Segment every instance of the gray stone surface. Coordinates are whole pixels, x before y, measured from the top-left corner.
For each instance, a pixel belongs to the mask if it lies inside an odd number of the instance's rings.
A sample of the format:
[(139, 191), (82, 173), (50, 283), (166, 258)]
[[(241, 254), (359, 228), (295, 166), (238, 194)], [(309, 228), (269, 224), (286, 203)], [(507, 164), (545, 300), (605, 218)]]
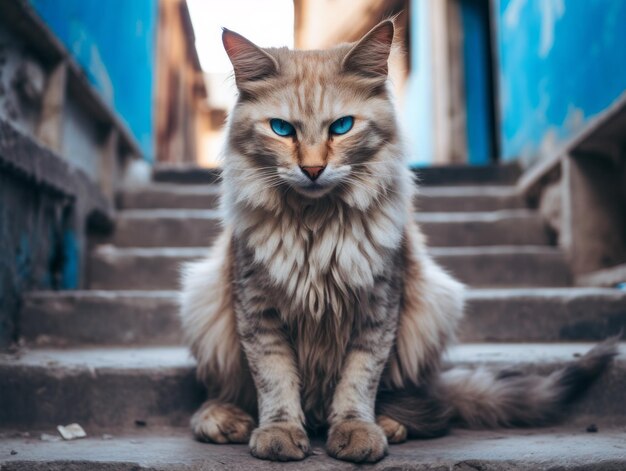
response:
[[(494, 212), (418, 213), (415, 217), (428, 240), (430, 246), (441, 247), (504, 245), (542, 245), (550, 243), (549, 235), (542, 219), (534, 212), (527, 210), (504, 210)], [(153, 210), (127, 210), (119, 213), (115, 230), (108, 242), (120, 247), (197, 247), (208, 246), (221, 230), (219, 212), (214, 210), (182, 209), (158, 209)]]
[(21, 315), (22, 322), (21, 337), (30, 344), (40, 346), (49, 345), (58, 346), (81, 345), (168, 345), (179, 344), (181, 340), (180, 329), (177, 313), (177, 293), (156, 291), (146, 292), (118, 291), (92, 291), (53, 292), (55, 291), (32, 293), (24, 298)]
[(194, 185), (179, 185), (162, 183), (164, 184), (154, 184), (143, 187), (123, 189), (117, 196), (117, 204), (120, 209), (214, 209), (217, 205), (219, 197), (219, 188), (217, 184)]
[(182, 263), (200, 258), (208, 253), (208, 248), (144, 248), (122, 249), (107, 245), (99, 247), (90, 254), (89, 289), (100, 289), (137, 290), (145, 289), (154, 290), (178, 289), (179, 285), (180, 270)]
[(454, 165), (436, 166), (417, 168), (414, 169), (420, 185), (427, 186), (438, 185), (442, 186), (455, 185), (472, 185), (476, 184), (497, 185), (510, 185), (515, 183), (521, 175), (521, 167), (516, 163), (511, 164), (494, 164), (482, 166), (462, 165)]
[[(319, 438), (313, 441), (313, 455), (303, 461), (283, 464), (257, 460), (250, 455), (246, 445), (217, 445), (195, 442), (186, 429), (151, 429), (130, 433), (114, 433), (111, 439), (103, 439), (101, 434), (93, 434), (85, 439), (72, 442), (40, 442), (37, 437), (0, 439), (0, 469), (4, 471), (15, 470), (114, 470), (134, 471), (142, 469), (161, 470), (271, 470), (275, 469), (296, 470), (354, 470), (362, 467), (330, 459), (325, 453), (323, 439)], [(521, 470), (529, 471), (566, 470), (620, 471), (626, 468), (626, 431), (624, 427), (606, 428), (599, 424), (599, 433), (586, 433), (583, 427), (575, 428), (562, 427), (539, 429), (480, 431), (455, 430), (451, 435), (433, 440), (411, 441), (390, 447), (390, 455), (376, 465), (369, 465), (365, 468), (380, 471), (403, 470), (407, 471), (438, 470), (470, 471)]]
[[(463, 282), (475, 287), (511, 287), (520, 286), (555, 287), (569, 285), (571, 277), (563, 254), (558, 250), (550, 247), (532, 246), (502, 246), (493, 247), (431, 248), (430, 253)], [(90, 289), (160, 290), (177, 289), (179, 285), (179, 276), (181, 264), (187, 261), (196, 259), (208, 253), (207, 248), (122, 248), (106, 245), (94, 250), (90, 258)]]
[(119, 213), (115, 230), (108, 242), (120, 247), (198, 247), (209, 246), (212, 241), (219, 233), (221, 229), (218, 212), (214, 210), (182, 210), (163, 209), (159, 210), (127, 210)]
[(626, 263), (608, 268), (576, 277), (576, 284), (580, 286), (597, 286), (612, 287), (626, 283)]
[(489, 341), (510, 342), (537, 341), (570, 341), (601, 340), (626, 330), (626, 292), (613, 289), (581, 288), (566, 288), (544, 289), (480, 289), (468, 291), (466, 314), (459, 330), (461, 341)]
[[(181, 341), (177, 310), (177, 293), (173, 291), (92, 291), (37, 292), (27, 295), (23, 302), (21, 336), (29, 345), (38, 346), (124, 345), (178, 345)], [(466, 315), (459, 328), (459, 336), (462, 341), (478, 342), (483, 341), (511, 342), (532, 341), (578, 341), (601, 340), (626, 330), (626, 292), (613, 289), (581, 288), (536, 289), (476, 289), (468, 291)]]
[[(76, 422), (98, 429), (107, 427), (134, 428), (136, 420), (143, 420), (152, 425), (185, 426), (191, 413), (203, 399), (203, 389), (195, 381), (193, 363), (185, 347), (160, 347), (156, 348), (92, 348), (57, 350), (26, 350), (17, 355), (0, 354), (0, 376), (4, 382), (0, 395), (0, 424), (6, 428), (50, 428), (60, 424)], [(451, 363), (468, 366), (484, 365), (499, 368), (510, 368), (537, 371), (548, 373), (570, 361), (590, 348), (590, 344), (527, 344), (464, 344), (452, 349), (448, 358)], [(581, 423), (591, 420), (601, 420), (606, 424), (626, 424), (626, 411), (622, 402), (626, 389), (626, 346), (622, 345), (622, 354), (612, 369), (603, 376), (586, 397), (575, 406), (570, 423)]]
[(488, 186), (427, 186), (419, 188), (415, 203), (418, 212), (441, 212), (446, 211), (455, 212), (470, 211), (474, 212), (493, 211), (508, 209), (520, 209), (525, 207), (524, 199), (514, 186)]
[[(427, 186), (436, 185), (470, 185), (477, 184), (500, 185), (510, 185), (515, 183), (521, 174), (520, 165), (514, 164), (495, 164), (483, 166), (459, 165), (452, 165), (415, 168), (415, 172), (421, 185)], [(219, 180), (220, 169), (200, 168), (196, 166), (159, 164), (155, 167), (153, 175), (154, 181), (161, 182), (187, 184), (196, 184), (213, 183)]]
[(200, 184), (215, 183), (219, 181), (221, 172), (219, 169), (211, 168), (202, 168), (195, 165), (179, 164), (156, 164), (153, 170), (153, 181), (161, 183), (192, 184)]
[(432, 248), (429, 252), (446, 268), (463, 282), (475, 287), (514, 287), (518, 286), (551, 287), (568, 286), (571, 282), (571, 275), (564, 256), (560, 250), (549, 247), (533, 246), (494, 246), (488, 247)]
[(546, 245), (550, 243), (550, 237), (544, 222), (534, 211), (519, 209), (488, 212), (464, 212), (418, 213), (415, 218), (426, 236), (429, 246), (438, 247), (490, 246), (495, 245)]
[[(525, 207), (524, 199), (514, 186), (426, 186), (420, 188), (416, 200), (416, 206), (419, 212), (438, 212), (447, 211), (454, 212), (471, 211), (476, 212), (509, 209), (520, 209)], [(214, 209), (217, 205), (219, 197), (219, 188), (217, 184), (186, 185), (162, 183), (155, 183), (149, 185), (123, 189), (117, 196), (117, 204), (120, 209)]]

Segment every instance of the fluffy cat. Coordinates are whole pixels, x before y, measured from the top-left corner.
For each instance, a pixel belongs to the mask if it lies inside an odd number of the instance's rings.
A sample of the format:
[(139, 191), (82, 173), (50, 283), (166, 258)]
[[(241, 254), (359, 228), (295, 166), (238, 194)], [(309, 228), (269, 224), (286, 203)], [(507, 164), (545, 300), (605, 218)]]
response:
[(464, 287), (432, 260), (412, 216), (415, 181), (405, 163), (405, 154), (387, 84), (387, 63), (394, 36), (393, 21), (382, 21), (356, 44), (345, 44), (325, 51), (291, 51), (286, 48), (262, 49), (236, 33), (224, 29), (223, 42), (234, 68), (239, 97), (229, 120), (223, 167), (223, 199), (224, 229), (207, 258), (184, 267), (181, 315), (185, 337), (197, 361), (198, 376), (207, 384), (210, 398), (191, 419), (196, 438), (217, 443), (249, 443), (252, 455), (269, 460), (301, 460), (311, 453), (307, 431), (327, 431), (327, 453), (336, 458), (356, 462), (376, 462), (387, 454), (388, 443), (398, 443), (410, 437), (442, 436), (453, 421), (471, 426), (540, 424), (557, 417), (564, 405), (602, 371), (616, 352), (612, 344), (601, 345), (562, 371), (545, 376), (494, 373), (484, 370), (440, 370), (440, 359), (463, 312)]

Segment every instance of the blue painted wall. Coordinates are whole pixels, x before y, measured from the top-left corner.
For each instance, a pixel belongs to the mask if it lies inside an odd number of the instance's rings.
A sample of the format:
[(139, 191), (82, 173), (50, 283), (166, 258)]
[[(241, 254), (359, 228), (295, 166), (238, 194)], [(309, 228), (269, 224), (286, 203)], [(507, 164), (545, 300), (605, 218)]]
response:
[(519, 157), (532, 160), (561, 146), (584, 128), (591, 118), (609, 107), (626, 89), (626, 0), (499, 0), (496, 4), (496, 15), (498, 34), (502, 156), (505, 161)]
[(463, 58), (464, 86), (466, 102), (466, 131), (468, 158), (469, 163), (475, 165), (490, 164), (494, 155), (492, 141), (493, 125), (491, 63), (489, 59), (490, 50), (488, 4), (483, 0), (460, 0), (461, 21), (463, 30)]
[(35, 9), (81, 65), (90, 81), (127, 124), (139, 143), (146, 159), (154, 160), (154, 110), (153, 95), (154, 91), (158, 10), (158, 0), (30, 0)]

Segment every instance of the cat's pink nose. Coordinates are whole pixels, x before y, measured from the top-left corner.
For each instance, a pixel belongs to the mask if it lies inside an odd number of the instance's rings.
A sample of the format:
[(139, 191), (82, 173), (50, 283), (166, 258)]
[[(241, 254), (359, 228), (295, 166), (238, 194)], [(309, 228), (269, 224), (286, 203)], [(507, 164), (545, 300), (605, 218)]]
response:
[(302, 171), (305, 175), (306, 175), (313, 181), (315, 181), (323, 171), (325, 168), (325, 166), (302, 166), (300, 167)]

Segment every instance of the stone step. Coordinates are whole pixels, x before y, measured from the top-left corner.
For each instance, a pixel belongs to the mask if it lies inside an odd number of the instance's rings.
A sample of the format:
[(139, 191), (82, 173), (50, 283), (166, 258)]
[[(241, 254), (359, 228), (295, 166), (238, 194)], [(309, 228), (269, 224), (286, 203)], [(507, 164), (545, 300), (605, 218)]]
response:
[(531, 246), (494, 246), (492, 247), (471, 247), (433, 248), (429, 251), (437, 260), (455, 276), (463, 282), (474, 287), (559, 287), (571, 285), (571, 273), (563, 253), (559, 250), (551, 247)]
[[(21, 337), (27, 344), (40, 346), (151, 345), (177, 345), (181, 343), (178, 315), (177, 293), (172, 291), (93, 291), (43, 292), (31, 293), (24, 298), (21, 316)], [(468, 342), (505, 342), (598, 341), (626, 330), (626, 292), (614, 289), (584, 288), (537, 289), (476, 289), (468, 291), (466, 316), (459, 329), (460, 340)]]
[(433, 166), (421, 168), (413, 168), (416, 174), (420, 185), (427, 186), (474, 185), (476, 184), (485, 185), (511, 185), (515, 184), (521, 175), (521, 169), (519, 165), (515, 164), (493, 164), (484, 166), (462, 165), (455, 165)]
[(523, 209), (526, 205), (523, 197), (514, 186), (493, 186), (485, 185), (483, 186), (432, 186), (421, 187), (415, 202), (416, 207), (419, 212), (477, 212), (494, 211), (508, 209)]
[[(493, 245), (543, 245), (551, 243), (547, 227), (539, 214), (533, 211), (521, 209), (490, 212), (428, 213), (418, 213), (415, 217), (428, 239), (429, 245), (435, 247), (484, 246)], [(131, 210), (121, 211), (117, 216), (115, 233), (106, 241), (118, 247), (197, 247), (206, 246), (219, 234), (221, 227), (218, 212), (213, 210), (186, 210), (161, 209), (157, 210)]]
[[(549, 247), (521, 246), (492, 247), (436, 248), (429, 250), (441, 263), (463, 282), (475, 287), (503, 287), (526, 286), (551, 287), (567, 286), (570, 282), (571, 276), (563, 254), (559, 250)], [(88, 286), (92, 289), (123, 290), (150, 290), (177, 289), (179, 285), (179, 276), (181, 264), (186, 261), (197, 259), (209, 253), (207, 248), (120, 248), (109, 245), (104, 245), (96, 248), (90, 255)]]
[(197, 185), (163, 184), (153, 184), (134, 188), (126, 188), (118, 194), (116, 199), (118, 208), (123, 209), (213, 209), (217, 206), (219, 199), (219, 186), (215, 184)]
[[(50, 350), (27, 350), (14, 354), (0, 354), (0, 380), (2, 384), (1, 394), (0, 423), (4, 429), (53, 429), (56, 425), (77, 422), (86, 427), (97, 429), (115, 428), (132, 430), (138, 420), (153, 426), (186, 426), (191, 414), (203, 400), (204, 390), (195, 380), (194, 363), (185, 347), (161, 347), (156, 348), (105, 348)], [(467, 366), (485, 365), (500, 369), (535, 371), (548, 374), (591, 348), (591, 344), (466, 344), (453, 348), (448, 356), (452, 363)], [(568, 422), (575, 423), (623, 424), (626, 417), (623, 399), (626, 394), (626, 344), (621, 344), (621, 353), (614, 365), (591, 389), (590, 394), (575, 406)]]
[[(418, 177), (420, 184), (424, 186), (439, 185), (472, 185), (477, 184), (500, 185), (511, 185), (516, 183), (521, 174), (521, 167), (516, 164), (495, 164), (482, 166), (458, 165), (434, 166), (413, 169)], [(191, 165), (177, 165), (160, 164), (153, 167), (153, 178), (154, 182), (188, 184), (199, 184), (214, 183), (219, 181), (221, 170), (214, 168), (202, 168)]]
[[(247, 445), (218, 445), (197, 442), (191, 438), (187, 428), (172, 428), (158, 429), (149, 427), (133, 432), (113, 432), (113, 436), (105, 438), (88, 430), (88, 438), (71, 442), (43, 442), (37, 436), (0, 439), (0, 461), (4, 470), (19, 471), (34, 470), (63, 471), (70, 469), (74, 471), (137, 471), (141, 470), (196, 471), (286, 470), (301, 471), (326, 470), (357, 470), (355, 465), (334, 460), (325, 453), (323, 440), (319, 438), (312, 440), (313, 455), (303, 461), (279, 464), (254, 458), (250, 455)], [(366, 469), (417, 471), (434, 470), (545, 471), (550, 470), (573, 471), (620, 471), (626, 469), (626, 431), (621, 427), (604, 427), (600, 424), (598, 433), (587, 433), (584, 427), (563, 426), (538, 429), (505, 429), (491, 431), (457, 430), (445, 437), (426, 441), (414, 439), (403, 444), (390, 446), (390, 455), (376, 465), (371, 465)], [(52, 427), (47, 433), (55, 433)]]
[[(508, 209), (521, 209), (525, 207), (525, 201), (519, 192), (512, 186), (446, 186), (421, 187), (416, 202), (416, 206), (419, 212), (459, 212), (470, 211), (475, 212), (494, 211)], [(189, 185), (158, 183), (141, 187), (125, 189), (117, 195), (117, 204), (120, 209), (216, 209), (219, 198), (219, 188), (216, 184), (194, 185)]]

